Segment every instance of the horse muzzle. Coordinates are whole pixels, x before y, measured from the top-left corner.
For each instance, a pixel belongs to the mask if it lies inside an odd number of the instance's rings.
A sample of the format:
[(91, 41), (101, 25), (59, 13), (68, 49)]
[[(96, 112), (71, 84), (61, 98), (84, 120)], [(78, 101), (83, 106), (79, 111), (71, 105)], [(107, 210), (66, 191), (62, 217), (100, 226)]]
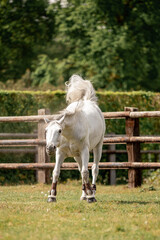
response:
[(50, 155), (54, 155), (56, 150), (56, 146), (52, 145), (51, 146), (47, 146), (46, 149), (47, 154)]

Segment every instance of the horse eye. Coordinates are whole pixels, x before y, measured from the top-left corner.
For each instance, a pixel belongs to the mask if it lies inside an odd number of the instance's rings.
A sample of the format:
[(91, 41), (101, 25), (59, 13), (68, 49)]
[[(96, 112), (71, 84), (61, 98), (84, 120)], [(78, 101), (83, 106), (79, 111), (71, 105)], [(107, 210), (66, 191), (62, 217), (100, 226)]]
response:
[(59, 133), (61, 133), (61, 129), (59, 129)]

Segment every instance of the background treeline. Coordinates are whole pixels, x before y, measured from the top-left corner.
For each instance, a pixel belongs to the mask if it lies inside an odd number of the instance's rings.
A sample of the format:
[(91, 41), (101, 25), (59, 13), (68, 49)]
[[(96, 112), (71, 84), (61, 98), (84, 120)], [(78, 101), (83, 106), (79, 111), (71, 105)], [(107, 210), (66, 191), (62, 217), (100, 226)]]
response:
[(0, 89), (23, 89), (28, 88), (45, 90), (50, 89), (61, 88), (71, 75), (75, 73), (82, 75), (84, 78), (92, 80), (96, 88), (118, 91), (139, 90), (160, 91), (160, 86), (159, 82), (160, 74), (160, 4), (160, 0), (86, 0), (64, 0), (51, 2), (46, 0), (0, 0)]
[[(57, 113), (57, 111), (62, 110), (65, 106), (65, 92), (63, 91), (42, 92), (12, 91), (0, 91), (0, 116), (14, 116), (37, 115), (37, 110), (41, 108), (49, 108), (52, 113)], [(140, 108), (138, 109), (144, 111), (160, 110), (160, 93), (142, 92), (129, 92), (131, 93), (123, 92), (97, 92), (100, 107), (103, 112), (108, 111), (123, 111), (125, 106), (134, 106)], [(0, 170), (0, 184), (11, 183), (34, 183), (36, 180), (35, 171), (9, 170)], [(0, 133), (32, 133), (37, 130), (37, 123), (0, 123)], [(150, 119), (152, 118), (140, 119), (140, 129), (141, 135), (155, 135), (159, 133), (160, 119), (158, 118)], [(6, 154), (0, 153), (0, 163), (23, 162), (34, 162), (36, 157), (32, 154), (14, 154), (10, 153)], [(125, 134), (125, 119), (119, 120), (106, 120), (106, 133)], [(62, 171), (60, 179), (64, 181), (68, 178), (80, 178), (80, 175), (78, 171)], [(117, 179), (118, 183), (126, 183), (127, 177), (127, 170), (117, 170)], [(99, 176), (99, 181), (102, 183), (108, 183), (108, 171), (103, 170)], [(142, 161), (159, 161), (156, 155), (151, 154), (149, 155), (142, 155)], [(141, 144), (141, 149), (145, 150), (150, 149), (159, 149), (159, 144)], [(118, 154), (116, 160), (119, 161), (127, 161), (127, 155), (122, 155)], [(126, 145), (116, 145), (117, 149), (125, 149)], [(108, 155), (103, 154), (102, 161), (108, 161)], [(56, 161), (53, 157), (51, 160)], [(108, 147), (105, 145), (104, 149)], [(67, 160), (71, 162), (71, 159)]]

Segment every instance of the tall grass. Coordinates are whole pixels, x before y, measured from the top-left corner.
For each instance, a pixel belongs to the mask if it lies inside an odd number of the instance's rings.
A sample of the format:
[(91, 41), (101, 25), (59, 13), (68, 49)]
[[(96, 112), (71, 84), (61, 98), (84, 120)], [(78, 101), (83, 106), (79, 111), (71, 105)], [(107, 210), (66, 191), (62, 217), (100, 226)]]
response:
[(13, 240), (21, 239), (38, 240), (44, 239), (45, 240), (91, 240), (89, 239), (96, 240), (110, 239), (121, 240), (142, 240), (140, 239), (151, 240), (160, 239), (160, 188), (157, 189), (146, 187), (135, 189), (128, 189), (127, 186), (118, 186), (114, 187), (101, 185), (97, 185), (97, 203), (89, 204), (86, 201), (80, 202), (81, 188), (80, 182), (69, 182), (66, 184), (58, 184), (58, 192), (57, 203), (47, 203), (47, 199), (48, 191), (50, 187), (46, 185), (38, 185), (4, 186), (0, 187), (0, 239)]

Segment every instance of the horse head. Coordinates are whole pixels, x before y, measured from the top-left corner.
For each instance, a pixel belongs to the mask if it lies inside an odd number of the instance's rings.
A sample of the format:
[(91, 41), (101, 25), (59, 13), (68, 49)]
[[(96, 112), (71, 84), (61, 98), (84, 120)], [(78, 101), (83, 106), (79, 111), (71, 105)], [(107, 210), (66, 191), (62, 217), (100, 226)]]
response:
[(60, 146), (60, 143), (62, 131), (62, 124), (64, 120), (65, 116), (65, 115), (59, 120), (58, 120), (47, 122), (49, 121), (45, 119), (45, 121), (46, 121), (48, 125), (45, 130), (46, 130), (46, 151), (48, 155), (51, 155), (55, 153), (56, 149), (56, 148)]

